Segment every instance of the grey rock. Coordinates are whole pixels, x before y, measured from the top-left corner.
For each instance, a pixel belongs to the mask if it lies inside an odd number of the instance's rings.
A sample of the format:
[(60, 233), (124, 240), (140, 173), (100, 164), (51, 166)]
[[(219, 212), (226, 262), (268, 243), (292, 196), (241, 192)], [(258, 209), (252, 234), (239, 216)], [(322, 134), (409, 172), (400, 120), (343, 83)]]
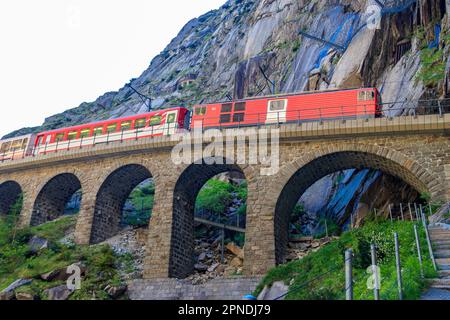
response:
[(15, 295), (13, 291), (9, 291), (7, 292), (0, 292), (0, 301), (6, 301), (14, 299)]
[(214, 263), (216, 264), (211, 265), (208, 269), (207, 271), (212, 273), (213, 272), (217, 269), (220, 264), (218, 263)]
[(201, 262), (205, 261), (206, 257), (206, 253), (204, 252), (203, 252), (199, 255), (198, 260), (200, 262)]
[(105, 289), (105, 290), (111, 298), (116, 299), (122, 296), (127, 291), (127, 287), (126, 285), (123, 285), (119, 286), (107, 286)]
[(44, 249), (48, 248), (48, 240), (44, 238), (39, 238), (41, 237), (33, 236), (28, 243), (28, 244), (30, 248), (31, 252), (36, 253)]
[(68, 289), (66, 285), (63, 285), (56, 287), (45, 290), (43, 293), (47, 295), (49, 300), (59, 300), (57, 301), (67, 300), (74, 291), (69, 289)]
[(7, 293), (12, 292), (18, 288), (29, 284), (33, 281), (30, 279), (18, 279), (8, 286), (8, 287), (1, 291), (1, 293)]
[(30, 293), (18, 292), (20, 293), (16, 293), (15, 296), (16, 300), (24, 300), (22, 301), (36, 300), (37, 298), (36, 296)]
[(195, 270), (201, 272), (206, 272), (208, 270), (208, 266), (204, 264), (200, 263), (198, 265), (197, 263), (194, 267)]

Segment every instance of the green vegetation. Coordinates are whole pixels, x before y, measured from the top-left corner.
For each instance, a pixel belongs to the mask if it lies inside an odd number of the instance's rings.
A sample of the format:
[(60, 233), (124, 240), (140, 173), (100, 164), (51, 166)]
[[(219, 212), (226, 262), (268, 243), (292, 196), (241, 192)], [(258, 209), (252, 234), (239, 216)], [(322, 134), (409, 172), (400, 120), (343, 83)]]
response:
[(443, 59), (444, 51), (441, 49), (431, 48), (426, 48), (421, 50), (421, 57), (422, 67), (418, 73), (417, 78), (423, 82), (426, 87), (432, 88), (437, 86), (439, 82), (443, 80), (445, 76), (445, 63)]
[[(66, 216), (52, 222), (36, 227), (20, 229), (16, 228), (17, 215), (20, 210), (20, 201), (11, 210), (11, 215), (0, 217), (0, 291), (18, 279), (33, 279), (31, 284), (20, 288), (15, 292), (24, 292), (32, 294), (40, 299), (47, 299), (43, 290), (64, 284), (60, 281), (47, 282), (39, 279), (39, 275), (64, 268), (74, 263), (80, 262), (87, 267), (86, 274), (82, 281), (82, 288), (73, 294), (69, 299), (111, 299), (103, 289), (108, 285), (118, 286), (122, 281), (117, 267), (131, 273), (132, 259), (129, 255), (116, 255), (108, 245), (86, 247), (88, 246), (78, 246), (69, 242), (63, 244), (60, 240), (75, 227), (77, 216)], [(45, 238), (48, 242), (47, 248), (34, 252), (28, 242), (34, 237)]]
[[(445, 78), (445, 73), (444, 48), (428, 48), (428, 43), (432, 40), (424, 27), (419, 27), (415, 34), (418, 41), (418, 46), (420, 49), (421, 62), (422, 66), (417, 75), (416, 79), (422, 81), (426, 87), (433, 88), (437, 86), (439, 82)], [(450, 39), (449, 35), (442, 34), (446, 46), (450, 45)], [(430, 22), (428, 29), (432, 29), (436, 22)]]
[[(393, 223), (379, 220), (374, 218), (361, 228), (344, 234), (339, 240), (334, 241), (317, 252), (311, 254), (304, 259), (274, 268), (266, 276), (257, 288), (255, 294), (259, 294), (264, 287), (276, 281), (283, 281), (290, 286), (291, 291), (286, 299), (299, 300), (345, 300), (344, 254), (345, 250), (351, 247), (354, 251), (354, 295), (356, 300), (373, 300), (373, 290), (368, 289), (367, 282), (370, 276), (367, 270), (371, 264), (370, 247), (371, 243), (376, 243), (378, 250), (378, 259), (381, 272), (381, 298), (385, 300), (394, 300), (398, 298), (394, 246), (394, 232), (399, 233), (401, 257), (403, 271), (404, 295), (405, 299), (418, 299), (426, 286), (426, 281), (421, 278), (412, 222), (397, 222)], [(425, 263), (425, 276), (431, 278), (436, 276), (435, 272), (429, 259)], [(424, 231), (422, 228), (421, 233), (423, 256), (427, 258), (426, 244)]]
[(221, 180), (212, 179), (203, 187), (198, 196), (196, 202), (196, 210), (205, 210), (213, 213), (220, 214), (225, 212), (230, 205), (233, 198), (233, 194), (236, 194), (238, 199), (246, 201), (247, 197), (247, 185), (244, 183), (239, 186), (235, 186), (227, 182), (219, 181)]
[(135, 226), (144, 226), (148, 225), (152, 212), (155, 192), (155, 188), (153, 183), (149, 183), (141, 187), (139, 187), (132, 191), (129, 197), (131, 203), (136, 211), (129, 213), (124, 211), (123, 217), (123, 221), (126, 225)]

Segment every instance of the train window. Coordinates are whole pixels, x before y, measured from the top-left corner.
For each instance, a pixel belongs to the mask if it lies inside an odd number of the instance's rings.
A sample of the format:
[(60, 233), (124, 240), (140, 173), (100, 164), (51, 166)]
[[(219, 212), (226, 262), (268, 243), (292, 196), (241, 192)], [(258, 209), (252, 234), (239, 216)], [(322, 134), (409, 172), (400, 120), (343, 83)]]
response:
[(60, 133), (56, 134), (55, 138), (55, 142), (59, 142), (64, 140), (65, 134), (63, 133)]
[(231, 115), (229, 114), (222, 114), (220, 117), (220, 123), (230, 123), (231, 121)]
[(132, 126), (132, 121), (123, 121), (121, 124), (121, 130), (124, 131), (130, 130)]
[(83, 129), (82, 131), (81, 129), (80, 135), (80, 139), (86, 138), (90, 136), (90, 131), (92, 130), (88, 129)]
[(232, 103), (228, 103), (226, 104), (222, 104), (221, 112), (223, 113), (227, 113), (232, 112), (233, 103), (232, 105)]
[(20, 140), (15, 140), (12, 142), (11, 149), (12, 151), (16, 150), (20, 150), (22, 147), (22, 139), (18, 139)]
[(175, 123), (176, 119), (176, 114), (174, 113), (172, 113), (168, 115), (167, 119), (167, 123)]
[(146, 125), (146, 118), (140, 118), (142, 119), (137, 119), (135, 122), (135, 127), (136, 129), (140, 128), (144, 128)]
[(204, 107), (196, 107), (195, 111), (195, 115), (200, 116), (206, 115), (207, 108), (203, 106)]
[(358, 101), (367, 101), (374, 100), (375, 98), (375, 92), (373, 91), (362, 91), (358, 92)]
[(22, 149), (25, 149), (27, 147), (29, 139), (28, 141), (28, 138), (24, 138), (26, 139), (23, 139), (22, 144)]
[(237, 113), (233, 115), (233, 122), (243, 122), (245, 117), (245, 114), (243, 113)]
[(234, 110), (236, 112), (240, 112), (245, 111), (246, 107), (246, 102), (238, 102), (240, 103), (235, 103)]
[(158, 115), (156, 116), (154, 116), (150, 118), (150, 126), (153, 126), (161, 124), (162, 120), (162, 116)]
[(112, 133), (117, 131), (118, 124), (116, 123), (112, 124), (107, 126), (107, 133)]
[(104, 134), (103, 133), (103, 126), (99, 127), (94, 128), (93, 135), (95, 136)]
[(78, 132), (79, 131), (72, 131), (68, 133), (67, 141), (68, 140), (75, 140), (77, 138)]
[(0, 151), (1, 153), (5, 153), (9, 152), (11, 144), (11, 142), (4, 142), (1, 146)]
[(286, 109), (287, 101), (288, 100), (271, 100), (273, 101), (269, 101), (269, 110), (273, 112), (279, 111), (283, 111)]

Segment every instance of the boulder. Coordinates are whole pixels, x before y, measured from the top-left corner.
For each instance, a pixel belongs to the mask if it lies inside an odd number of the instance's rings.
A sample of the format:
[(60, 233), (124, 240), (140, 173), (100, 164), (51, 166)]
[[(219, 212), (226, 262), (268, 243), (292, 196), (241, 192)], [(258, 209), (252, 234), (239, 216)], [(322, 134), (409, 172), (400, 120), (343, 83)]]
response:
[(199, 272), (206, 272), (208, 270), (208, 266), (202, 263), (198, 263), (200, 264), (196, 264), (194, 267), (195, 270)]
[(73, 290), (70, 290), (66, 285), (62, 285), (57, 287), (46, 289), (43, 293), (47, 295), (49, 300), (55, 300), (60, 301), (67, 300), (73, 292)]
[(30, 279), (19, 279), (15, 281), (2, 291), (1, 290), (0, 295), (4, 294), (4, 297), (7, 297), (9, 293), (12, 293), (14, 297), (14, 291), (18, 288), (29, 284), (33, 281)]
[(203, 262), (206, 258), (206, 254), (207, 253), (203, 252), (199, 255), (198, 260), (199, 262)]
[[(58, 269), (59, 270), (54, 270), (50, 272), (40, 275), (40, 277), (42, 280), (50, 282), (56, 280), (62, 281), (66, 281), (72, 274), (67, 273), (67, 271), (70, 266), (67, 266), (69, 267)], [(86, 271), (86, 267), (83, 263), (79, 262), (74, 264), (72, 264), (80, 268), (81, 274), (82, 275), (84, 275)]]
[(221, 264), (217, 263), (214, 263), (216, 264), (211, 265), (208, 269), (207, 271), (212, 273), (212, 272), (216, 271), (216, 270), (219, 266)]
[(233, 243), (230, 243), (226, 245), (226, 249), (241, 259), (244, 259), (244, 253), (242, 249)]
[(48, 240), (44, 238), (36, 237), (38, 236), (34, 236), (29, 240), (28, 244), (32, 253), (35, 254), (44, 249), (48, 248)]
[(37, 298), (34, 294), (22, 292), (19, 292), (15, 294), (16, 301), (17, 300), (21, 300), (25, 301), (26, 300), (36, 300)]
[(123, 295), (127, 290), (127, 285), (113, 286), (108, 285), (105, 289), (105, 290), (112, 299), (116, 299)]
[(7, 292), (0, 292), (0, 301), (5, 301), (12, 300), (15, 296), (13, 291), (9, 291)]
[(239, 257), (235, 257), (235, 258), (231, 260), (230, 265), (235, 268), (237, 268), (242, 267), (243, 263), (243, 262)]

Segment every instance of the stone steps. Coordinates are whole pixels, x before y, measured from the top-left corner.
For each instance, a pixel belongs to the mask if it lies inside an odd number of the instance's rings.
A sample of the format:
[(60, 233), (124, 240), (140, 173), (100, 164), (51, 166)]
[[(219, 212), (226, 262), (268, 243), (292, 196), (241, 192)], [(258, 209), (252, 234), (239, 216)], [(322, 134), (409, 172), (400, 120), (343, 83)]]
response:
[(450, 250), (448, 250), (436, 249), (438, 250), (434, 250), (434, 254), (435, 258), (440, 259), (450, 258)]
[(438, 272), (441, 279), (445, 279), (450, 278), (450, 270), (441, 270)]
[(450, 242), (450, 237), (445, 237), (434, 235), (430, 235), (430, 239), (433, 241), (442, 242), (447, 243), (445, 242)]
[(436, 245), (435, 243), (434, 248), (436, 251), (443, 250), (450, 250), (450, 244), (438, 244)]
[(440, 259), (436, 259), (436, 263), (439, 265), (450, 265), (450, 258), (438, 258)]
[(439, 279), (435, 279), (430, 281), (430, 288), (444, 290), (450, 290), (450, 278), (441, 278)]
[(450, 265), (440, 264), (438, 264), (438, 266), (439, 270), (446, 271), (450, 271)]

